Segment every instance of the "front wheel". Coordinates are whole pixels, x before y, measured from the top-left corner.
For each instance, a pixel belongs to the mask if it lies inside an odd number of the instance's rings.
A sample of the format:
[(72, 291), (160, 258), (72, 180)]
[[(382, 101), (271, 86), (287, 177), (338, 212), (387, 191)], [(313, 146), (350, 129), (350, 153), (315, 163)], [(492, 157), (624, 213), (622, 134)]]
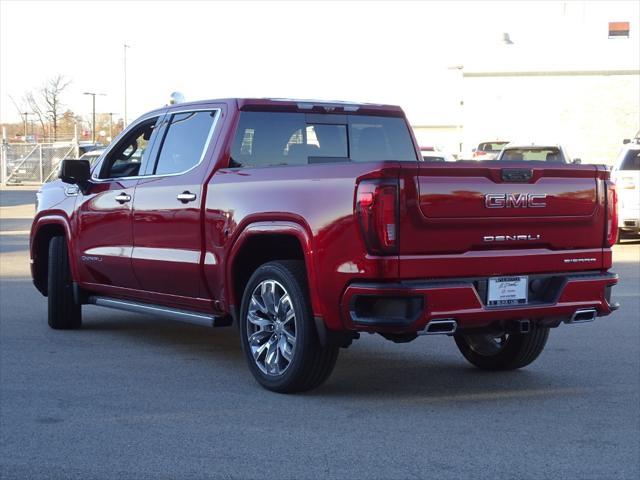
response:
[(501, 335), (487, 334), (459, 334), (454, 336), (456, 344), (463, 355), (469, 362), (479, 368), (486, 370), (511, 370), (521, 368), (530, 364), (540, 355), (546, 344), (550, 328), (533, 325), (529, 333), (506, 333)]
[(315, 328), (308, 292), (304, 263), (300, 261), (283, 260), (270, 262), (259, 267), (254, 273), (247, 284), (242, 301), (240, 319), (241, 343), (251, 371), (258, 382), (268, 390), (284, 393), (298, 392), (312, 389), (320, 385), (328, 378), (334, 367), (338, 356), (338, 347), (332, 345), (323, 347), (320, 343)]
[(69, 256), (65, 237), (58, 236), (52, 238), (49, 244), (48, 261), (47, 296), (48, 294), (48, 323), (51, 328), (56, 329), (76, 329), (81, 327), (81, 306), (74, 301), (72, 280), (69, 263)]

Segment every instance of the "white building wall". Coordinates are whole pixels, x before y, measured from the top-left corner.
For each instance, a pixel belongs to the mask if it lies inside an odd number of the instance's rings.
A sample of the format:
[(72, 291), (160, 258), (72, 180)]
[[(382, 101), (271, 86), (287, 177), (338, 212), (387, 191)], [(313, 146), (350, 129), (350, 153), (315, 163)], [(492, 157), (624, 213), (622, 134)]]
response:
[(623, 138), (633, 137), (640, 128), (640, 76), (637, 70), (632, 74), (617, 74), (577, 72), (536, 72), (528, 74), (509, 73), (503, 74), (465, 73), (463, 88), (464, 151), (468, 151), (480, 141), (498, 139), (519, 142), (551, 142), (564, 144), (571, 156), (582, 158), (584, 163), (599, 163), (612, 164), (622, 144)]

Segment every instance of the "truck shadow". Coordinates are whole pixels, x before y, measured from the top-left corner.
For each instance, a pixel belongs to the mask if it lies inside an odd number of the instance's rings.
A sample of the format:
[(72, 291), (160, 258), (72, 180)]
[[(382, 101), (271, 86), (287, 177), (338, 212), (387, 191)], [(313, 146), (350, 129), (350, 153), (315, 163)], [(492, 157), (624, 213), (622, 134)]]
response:
[[(520, 401), (529, 398), (563, 395), (581, 394), (590, 389), (589, 385), (571, 385), (567, 380), (533, 367), (515, 372), (483, 372), (468, 365), (458, 353), (452, 340), (451, 351), (444, 354), (432, 351), (423, 343), (424, 352), (416, 354), (415, 347), (402, 352), (396, 349), (389, 350), (386, 345), (365, 337), (358, 341), (359, 345), (341, 351), (334, 373), (324, 385), (317, 389), (303, 394), (304, 398), (331, 399), (392, 400), (399, 403), (425, 402), (429, 403), (450, 402), (506, 400)], [(256, 388), (256, 394), (267, 393), (256, 384), (248, 373), (246, 361), (240, 348), (238, 334), (234, 328), (207, 329), (139, 316), (133, 321), (110, 312), (112, 319), (98, 320), (87, 315), (83, 330), (94, 332), (109, 332), (139, 344), (159, 346), (190, 357), (200, 364), (210, 363), (214, 377), (218, 368), (226, 368), (224, 375), (234, 375), (238, 382), (246, 382), (245, 388)]]

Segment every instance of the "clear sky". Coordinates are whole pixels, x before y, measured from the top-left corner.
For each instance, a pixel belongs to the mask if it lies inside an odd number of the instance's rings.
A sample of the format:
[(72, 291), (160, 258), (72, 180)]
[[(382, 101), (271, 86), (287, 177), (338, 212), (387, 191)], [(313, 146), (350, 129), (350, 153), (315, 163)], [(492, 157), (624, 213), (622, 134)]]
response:
[[(638, 68), (640, 1), (439, 2), (331, 2), (45, 1), (41, 2), (0, 0), (0, 120), (18, 121), (18, 114), (8, 95), (19, 101), (26, 90), (37, 88), (48, 77), (60, 73), (73, 80), (64, 100), (68, 107), (82, 115), (90, 113), (90, 98), (81, 94), (87, 90), (108, 95), (97, 99), (97, 111), (123, 115), (123, 44), (132, 45), (128, 52), (128, 111), (130, 119), (167, 102), (170, 91), (179, 90), (189, 99), (241, 96), (338, 99), (402, 104), (413, 123), (442, 122), (456, 113), (456, 73), (446, 67), (464, 65), (465, 69), (546, 68)], [(607, 21), (632, 21), (631, 40), (607, 40)], [(503, 32), (508, 32), (514, 44), (507, 46), (500, 42)]]

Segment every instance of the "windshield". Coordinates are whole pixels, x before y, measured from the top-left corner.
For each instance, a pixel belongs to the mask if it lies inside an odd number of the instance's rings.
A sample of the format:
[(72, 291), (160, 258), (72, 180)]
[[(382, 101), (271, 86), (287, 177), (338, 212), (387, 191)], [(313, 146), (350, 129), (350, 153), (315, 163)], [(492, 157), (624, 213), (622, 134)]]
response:
[(240, 118), (233, 146), (230, 166), (236, 167), (287, 165), (303, 165), (317, 163), (349, 161), (356, 162), (393, 160), (402, 161), (417, 161), (414, 145), (404, 118), (396, 117), (269, 112), (241, 112)]
[(625, 155), (620, 165), (619, 170), (640, 170), (640, 150), (629, 150)]
[(500, 160), (511, 161), (535, 161), (558, 162), (564, 162), (562, 154), (558, 148), (552, 147), (546, 147), (542, 148), (513, 148), (505, 149), (501, 156)]

